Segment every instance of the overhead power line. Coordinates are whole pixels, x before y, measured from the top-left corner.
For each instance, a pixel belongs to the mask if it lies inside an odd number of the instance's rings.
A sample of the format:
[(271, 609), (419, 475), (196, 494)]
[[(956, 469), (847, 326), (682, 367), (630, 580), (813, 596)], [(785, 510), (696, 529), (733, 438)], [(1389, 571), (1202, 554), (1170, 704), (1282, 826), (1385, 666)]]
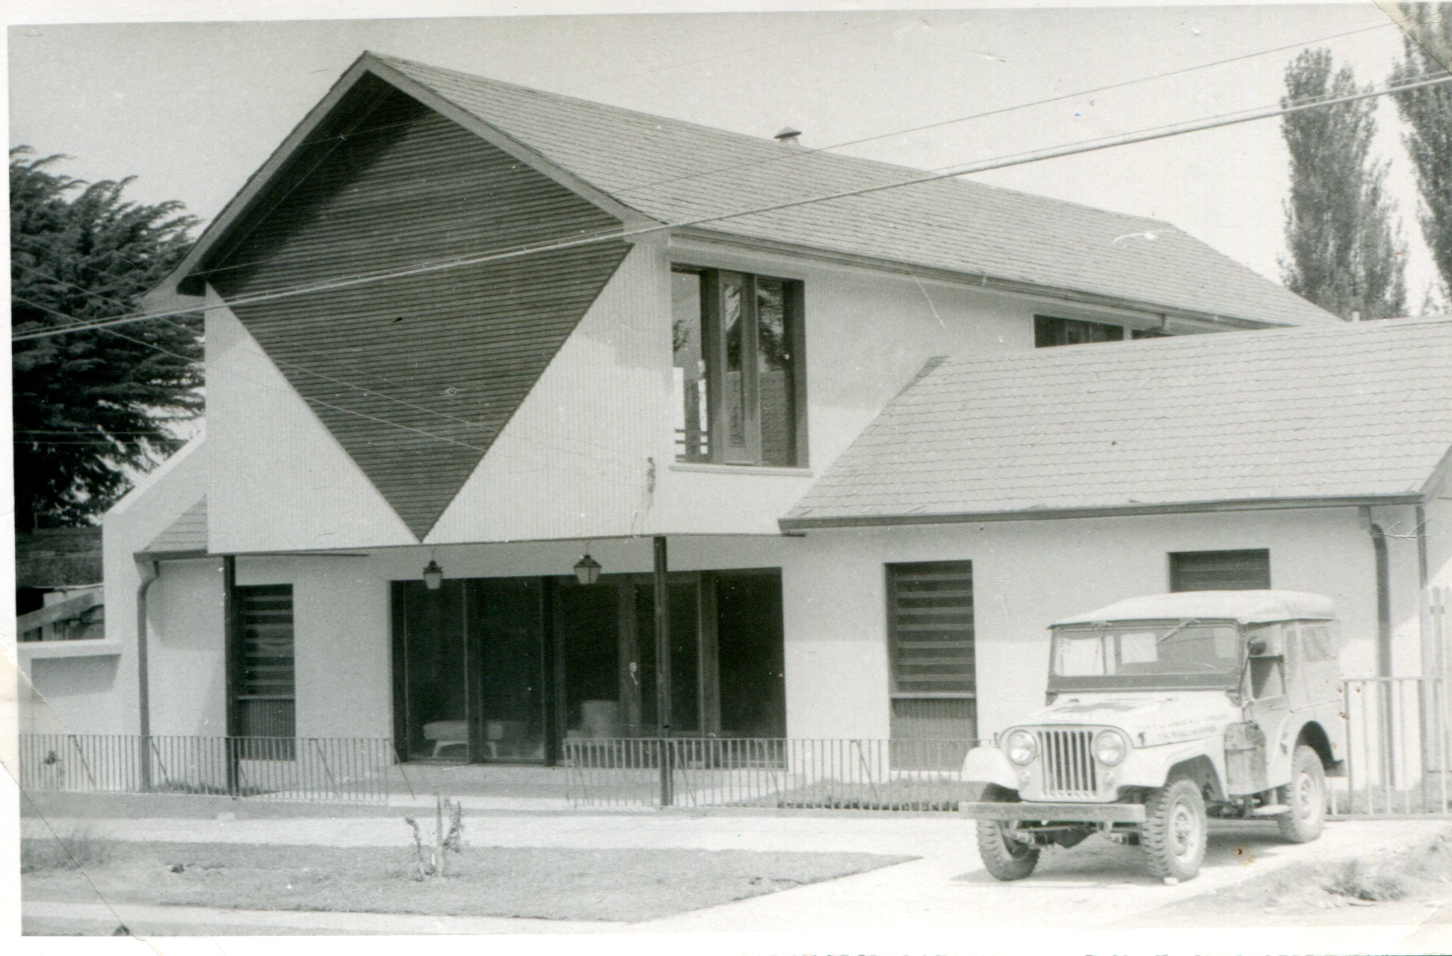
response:
[[(865, 195), (967, 175), (1220, 128), (1442, 84), (1452, 80), (1452, 75), (1440, 70), (1401, 84), (1288, 106), (1233, 112), (1204, 119), (1084, 141), (931, 171), (907, 179), (713, 215), (620, 230), (426, 263), (411, 267), (332, 280), (326, 282), (223, 300), (220, 305), (243, 306), (305, 295), (331, 292), (392, 279), (433, 273), (538, 254), (634, 238), (640, 236)], [(198, 306), (148, 313), (140, 313), (97, 322), (13, 335), (16, 342), (198, 312)]]

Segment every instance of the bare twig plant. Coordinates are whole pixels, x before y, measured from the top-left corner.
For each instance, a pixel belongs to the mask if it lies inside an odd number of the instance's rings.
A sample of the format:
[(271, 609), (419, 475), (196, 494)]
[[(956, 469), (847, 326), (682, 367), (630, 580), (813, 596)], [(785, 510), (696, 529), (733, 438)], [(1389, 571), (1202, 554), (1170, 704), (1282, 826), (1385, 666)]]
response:
[[(449, 852), (462, 853), (464, 829), (461, 803), (436, 795), (436, 818), (432, 841), (426, 847), (421, 827), (413, 817), (406, 817), (405, 822), (414, 830), (415, 864), (412, 878), (419, 882), (429, 877), (446, 875), (446, 857)], [(449, 819), (447, 831), (443, 823), (446, 811)]]

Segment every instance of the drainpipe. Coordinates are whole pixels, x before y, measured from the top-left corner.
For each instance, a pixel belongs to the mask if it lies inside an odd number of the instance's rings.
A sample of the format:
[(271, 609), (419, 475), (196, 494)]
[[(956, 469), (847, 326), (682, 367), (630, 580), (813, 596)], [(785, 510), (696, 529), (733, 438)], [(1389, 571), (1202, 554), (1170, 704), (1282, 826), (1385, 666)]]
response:
[(1377, 677), (1385, 679), (1377, 682), (1382, 705), (1381, 711), (1383, 759), (1386, 767), (1388, 785), (1394, 788), (1396, 784), (1396, 761), (1394, 757), (1394, 712), (1391, 681), (1392, 659), (1391, 620), (1388, 546), (1383, 529), (1371, 520), (1371, 508), (1363, 505), (1362, 513), (1368, 526), (1374, 552), (1378, 617)]
[(149, 562), (139, 562), (142, 578), (137, 590), (137, 676), (139, 723), (141, 743), (141, 758), (140, 762), (142, 791), (148, 792), (152, 789), (151, 770), (151, 737), (149, 695), (148, 598), (149, 587), (160, 577), (160, 561), (153, 560)]
[(1446, 662), (1443, 657), (1443, 649), (1433, 642), (1430, 620), (1428, 552), (1425, 505), (1417, 504), (1414, 511), (1418, 557), (1419, 585), (1419, 623), (1423, 638), (1424, 660), (1431, 664), (1429, 668), (1424, 666), (1424, 677), (1442, 678), (1446, 676)]

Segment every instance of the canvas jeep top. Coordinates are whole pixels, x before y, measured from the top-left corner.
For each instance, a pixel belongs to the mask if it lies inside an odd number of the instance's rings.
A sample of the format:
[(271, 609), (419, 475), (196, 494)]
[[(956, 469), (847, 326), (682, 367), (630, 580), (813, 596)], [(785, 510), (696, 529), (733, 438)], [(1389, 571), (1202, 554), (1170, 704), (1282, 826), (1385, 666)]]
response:
[(1093, 833), (1145, 848), (1152, 873), (1173, 881), (1195, 876), (1204, 852), (1207, 816), (1275, 819), (1286, 838), (1300, 842), (1319, 836), (1325, 809), (1325, 774), (1338, 772), (1344, 749), (1339, 693), (1338, 636), (1334, 604), (1328, 598), (1296, 592), (1260, 590), (1183, 592), (1130, 599), (1052, 624), (1047, 706), (998, 734), (992, 746), (973, 748), (965, 762), (965, 777), (984, 786), (981, 799), (961, 806), (961, 813), (979, 822), (979, 849), (990, 872), (1000, 879), (1019, 879), (1031, 873), (1043, 846), (1071, 847)]

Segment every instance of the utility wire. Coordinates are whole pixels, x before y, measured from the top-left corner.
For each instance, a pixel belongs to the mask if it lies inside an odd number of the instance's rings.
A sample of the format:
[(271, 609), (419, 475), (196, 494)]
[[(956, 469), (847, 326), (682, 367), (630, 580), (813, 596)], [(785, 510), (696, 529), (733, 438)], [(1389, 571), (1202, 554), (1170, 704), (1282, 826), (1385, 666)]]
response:
[[(818, 153), (1008, 113), (1086, 96), (1189, 73), (1372, 31), (1394, 27), (1395, 23), (1379, 23), (1370, 26), (1179, 69), (988, 111), (818, 147), (803, 147), (769, 157), (678, 176), (654, 180), (618, 189), (621, 194), (637, 193), (651, 187), (704, 178), (720, 173), (790, 161)], [(303, 141), (299, 146), (358, 137), (410, 125), (411, 121), (392, 123)], [(252, 260), (215, 267), (206, 273), (212, 275), (247, 268), (263, 260)]]
[[(325, 293), (396, 278), (408, 277), (608, 242), (836, 200), (855, 197), (972, 174), (1199, 132), (1441, 84), (1452, 80), (1452, 75), (1439, 71), (1402, 84), (1288, 106), (1227, 113), (1200, 120), (1095, 139), (947, 168), (903, 180), (680, 221), (619, 230), (551, 243), (526, 245), (490, 253), (452, 258), (409, 268), (356, 276), (225, 300), (217, 304), (236, 307), (310, 294)], [(198, 306), (151, 313), (141, 313), (109, 320), (12, 336), (12, 341), (22, 341), (152, 319), (195, 313)]]
[(1088, 89), (889, 132), (817, 147), (794, 148), (792, 152), (766, 158), (622, 188), (618, 192), (627, 194), (658, 186), (707, 177), (719, 173), (789, 161), (814, 154), (972, 121), (1079, 98), (1242, 61), (1375, 30), (1385, 29), (1396, 24), (1379, 23), (1371, 26), (1274, 48), (1260, 50), (1237, 56)]
[[(312, 376), (419, 411), (438, 416), (471, 428), (485, 428), (484, 424), (401, 399), (388, 394), (377, 386), (371, 386), (330, 376), (294, 362), (253, 350), (246, 350), (253, 354)], [(55, 278), (39, 270), (21, 263), (13, 264), (41, 277), (124, 307), (127, 303), (92, 291), (67, 280)], [(571, 440), (609, 452), (624, 460), (634, 462), (637, 457), (620, 451), (615, 447), (580, 439)], [(167, 350), (156, 345), (122, 335), (110, 329), (102, 329), (112, 334), (190, 362), (197, 361)], [(563, 448), (521, 435), (514, 435), (520, 439), (560, 453), (589, 456), (571, 449)], [(318, 350), (303, 348), (304, 352), (324, 360), (338, 361), (353, 367), (365, 376), (369, 373), (353, 364)], [(65, 318), (75, 319), (75, 317), (15, 295), (13, 298)], [(191, 332), (184, 327), (165, 319), (165, 323), (180, 331)], [(402, 384), (382, 376), (382, 380), (395, 387), (404, 388)], [(119, 278), (111, 273), (100, 272), (99, 274)]]

